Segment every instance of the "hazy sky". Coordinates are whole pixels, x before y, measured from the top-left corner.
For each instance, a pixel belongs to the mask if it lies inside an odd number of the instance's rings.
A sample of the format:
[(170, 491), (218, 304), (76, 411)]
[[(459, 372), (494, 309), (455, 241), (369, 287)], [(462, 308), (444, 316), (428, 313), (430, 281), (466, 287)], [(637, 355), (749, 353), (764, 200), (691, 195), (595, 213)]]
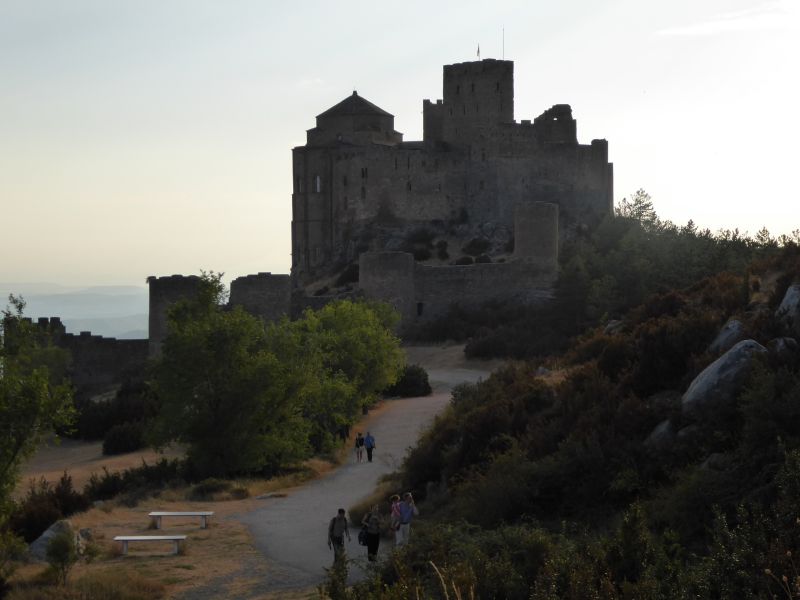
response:
[(48, 281), (65, 284), (143, 284), (146, 276), (216, 270), (233, 277), (259, 271), (288, 272), (290, 264), (291, 147), (303, 144), (316, 116), (355, 90), (393, 115), (406, 140), (422, 139), (421, 100), (441, 98), (442, 65), (475, 59), (478, 43), (483, 58), (502, 58), (502, 32), (505, 28), (505, 58), (515, 60), (516, 119), (533, 118), (555, 103), (571, 103), (581, 144), (596, 138), (608, 138), (615, 171), (615, 201), (642, 187), (652, 194), (659, 215), (683, 225), (690, 218), (703, 227), (787, 233), (800, 227), (797, 181), (800, 159), (800, 0), (669, 0), (500, 1), (304, 2), (169, 0), (0, 0), (0, 281)]

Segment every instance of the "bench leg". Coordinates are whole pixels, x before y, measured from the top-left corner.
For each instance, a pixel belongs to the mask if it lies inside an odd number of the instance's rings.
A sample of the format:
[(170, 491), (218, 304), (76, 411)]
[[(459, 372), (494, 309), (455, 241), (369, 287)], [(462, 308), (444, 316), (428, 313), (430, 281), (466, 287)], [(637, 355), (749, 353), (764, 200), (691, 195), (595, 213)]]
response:
[(159, 530), (162, 528), (162, 518), (161, 516), (157, 516), (156, 518), (155, 516), (156, 529)]
[(173, 540), (174, 544), (174, 549), (173, 553), (174, 555), (178, 555), (179, 553), (179, 541), (177, 540)]
[(129, 541), (125, 540), (121, 542), (122, 544), (122, 553), (123, 555), (127, 555), (128, 553), (128, 542)]
[(205, 516), (201, 516), (202, 521), (201, 522), (201, 527), (202, 529), (206, 529), (208, 526), (207, 521), (207, 517)]

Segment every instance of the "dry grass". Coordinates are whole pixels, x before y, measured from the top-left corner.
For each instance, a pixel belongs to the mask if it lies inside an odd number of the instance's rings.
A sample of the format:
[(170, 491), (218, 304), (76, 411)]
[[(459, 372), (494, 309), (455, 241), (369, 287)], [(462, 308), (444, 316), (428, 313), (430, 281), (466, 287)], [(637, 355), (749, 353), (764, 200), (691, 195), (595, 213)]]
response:
[(93, 473), (102, 473), (103, 467), (111, 471), (121, 471), (128, 468), (141, 466), (143, 460), (151, 464), (163, 457), (172, 458), (182, 457), (184, 453), (183, 449), (171, 448), (162, 453), (149, 449), (112, 456), (103, 456), (102, 451), (102, 442), (87, 442), (65, 439), (57, 443), (49, 442), (40, 448), (31, 459), (23, 465), (21, 479), (15, 491), (15, 497), (21, 497), (27, 490), (30, 479), (38, 479), (42, 477), (52, 482), (58, 481), (66, 469), (71, 475), (74, 487), (79, 490), (83, 488)]

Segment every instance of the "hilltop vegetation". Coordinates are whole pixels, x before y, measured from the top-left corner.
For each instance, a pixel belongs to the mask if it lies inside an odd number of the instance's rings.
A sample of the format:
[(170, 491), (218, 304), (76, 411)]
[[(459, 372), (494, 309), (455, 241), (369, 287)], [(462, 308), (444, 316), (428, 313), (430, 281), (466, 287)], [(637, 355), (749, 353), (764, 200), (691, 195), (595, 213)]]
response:
[[(800, 549), (800, 354), (793, 340), (773, 341), (791, 331), (776, 310), (791, 282), (800, 282), (800, 251), (794, 239), (773, 240), (764, 232), (755, 240), (732, 234), (715, 236), (661, 223), (641, 196), (634, 205), (623, 206), (622, 217), (576, 245), (566, 263), (558, 294), (573, 303), (555, 309), (561, 320), (546, 333), (559, 338), (597, 322), (544, 361), (555, 372), (540, 369), (543, 360), (513, 363), (481, 383), (457, 387), (450, 406), (410, 452), (394, 484), (424, 499), (411, 546), (387, 563), (376, 580), (348, 592), (354, 598), (407, 598), (415, 590), (425, 598), (469, 597), (523, 599), (577, 599), (765, 598), (798, 596), (800, 583), (792, 558)], [(699, 413), (689, 413), (681, 399), (689, 384), (725, 351), (711, 343), (731, 317), (741, 324), (740, 335), (771, 348), (756, 355), (746, 378), (735, 394)], [(507, 332), (522, 355), (543, 355), (534, 330)], [(605, 262), (610, 271), (598, 278), (594, 269)]]

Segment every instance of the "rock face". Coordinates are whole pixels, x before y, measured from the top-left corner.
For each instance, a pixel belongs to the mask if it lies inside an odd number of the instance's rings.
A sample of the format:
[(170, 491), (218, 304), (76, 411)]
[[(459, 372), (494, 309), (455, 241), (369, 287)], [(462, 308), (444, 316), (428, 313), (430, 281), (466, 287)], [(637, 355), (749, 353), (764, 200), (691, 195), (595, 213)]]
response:
[(691, 416), (696, 416), (705, 409), (712, 409), (717, 406), (722, 406), (732, 402), (736, 395), (740, 390), (750, 370), (754, 356), (768, 352), (765, 348), (753, 340), (743, 340), (729, 350), (700, 373), (692, 382), (682, 398), (682, 413)]
[(777, 310), (776, 314), (790, 332), (796, 336), (800, 336), (800, 284), (793, 284), (787, 290), (782, 301)]
[(669, 449), (674, 443), (676, 434), (675, 429), (670, 420), (666, 419), (657, 425), (649, 435), (644, 442), (644, 446), (650, 450), (661, 451)]
[(767, 348), (772, 356), (780, 363), (787, 363), (792, 361), (800, 350), (797, 340), (791, 337), (782, 337), (771, 340), (767, 343)]
[(716, 354), (727, 351), (737, 343), (745, 338), (744, 326), (738, 319), (730, 319), (723, 327), (709, 347), (709, 352)]
[(38, 538), (29, 546), (29, 554), (31, 558), (36, 561), (45, 562), (47, 547), (51, 539), (62, 532), (74, 533), (72, 527), (69, 521), (65, 520), (60, 520), (52, 525)]

